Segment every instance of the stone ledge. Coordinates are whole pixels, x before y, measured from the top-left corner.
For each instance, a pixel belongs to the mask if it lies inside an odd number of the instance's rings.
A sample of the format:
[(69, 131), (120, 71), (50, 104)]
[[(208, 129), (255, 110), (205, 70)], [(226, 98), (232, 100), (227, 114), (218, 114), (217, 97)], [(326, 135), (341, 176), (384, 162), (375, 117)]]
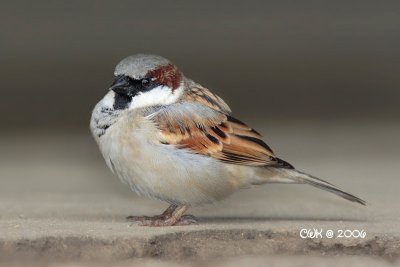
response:
[(277, 255), (299, 255), (332, 257), (345, 255), (349, 256), (353, 255), (373, 257), (392, 262), (399, 259), (400, 253), (400, 239), (397, 235), (390, 237), (386, 236), (370, 235), (361, 240), (353, 239), (349, 240), (325, 239), (301, 239), (298, 232), (279, 232), (271, 230), (233, 229), (209, 229), (197, 230), (193, 229), (181, 231), (177, 229), (173, 232), (149, 237), (121, 237), (104, 239), (87, 236), (44, 237), (35, 239), (0, 240), (0, 253), (2, 260), (23, 259), (43, 259), (59, 261), (71, 260), (110, 261), (118, 262), (142, 258), (150, 258), (174, 261), (185, 261), (214, 260), (222, 258), (228, 258), (251, 255), (261, 257)]

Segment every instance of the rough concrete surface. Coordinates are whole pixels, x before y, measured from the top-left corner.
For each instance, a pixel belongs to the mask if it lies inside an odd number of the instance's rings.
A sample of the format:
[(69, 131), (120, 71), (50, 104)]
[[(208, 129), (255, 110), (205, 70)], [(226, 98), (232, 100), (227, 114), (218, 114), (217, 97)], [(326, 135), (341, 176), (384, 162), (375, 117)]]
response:
[[(166, 204), (138, 197), (108, 171), (89, 134), (71, 136), (66, 133), (52, 133), (14, 136), (5, 135), (1, 138), (0, 173), (0, 262), (5, 266), (16, 260), (35, 266), (40, 261), (49, 261), (58, 266), (79, 266), (99, 262), (106, 265), (112, 263), (121, 266), (241, 266), (250, 264), (256, 266), (316, 266), (335, 266), (340, 263), (349, 266), (390, 266), (399, 264), (400, 250), (400, 198), (398, 193), (400, 181), (397, 169), (400, 162), (400, 143), (398, 139), (400, 127), (382, 123), (378, 125), (364, 124), (322, 125), (273, 124), (266, 127), (253, 123), (265, 135), (268, 142), (280, 157), (289, 161), (298, 168), (325, 179), (362, 198), (369, 203), (366, 207), (345, 201), (337, 197), (305, 185), (266, 185), (244, 190), (215, 205), (194, 208), (189, 211), (200, 219), (198, 225), (182, 227), (154, 228), (139, 227), (124, 220), (127, 215), (151, 215), (159, 213), (165, 208)], [(363, 230), (367, 235), (363, 238), (336, 238), (339, 230)], [(300, 229), (322, 229), (323, 238), (305, 239), (300, 238)], [(334, 230), (334, 238), (326, 238), (326, 230)]]

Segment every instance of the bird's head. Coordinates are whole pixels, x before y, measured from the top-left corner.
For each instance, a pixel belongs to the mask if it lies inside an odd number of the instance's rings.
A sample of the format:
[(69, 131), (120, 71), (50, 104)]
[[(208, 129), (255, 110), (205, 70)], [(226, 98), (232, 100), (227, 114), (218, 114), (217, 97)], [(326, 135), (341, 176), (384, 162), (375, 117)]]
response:
[(137, 54), (126, 58), (117, 64), (114, 74), (115, 79), (110, 88), (110, 92), (106, 97), (108, 102), (117, 110), (131, 109), (159, 105), (167, 105), (176, 102), (183, 93), (183, 74), (179, 71), (175, 65), (168, 60), (160, 56), (155, 55)]

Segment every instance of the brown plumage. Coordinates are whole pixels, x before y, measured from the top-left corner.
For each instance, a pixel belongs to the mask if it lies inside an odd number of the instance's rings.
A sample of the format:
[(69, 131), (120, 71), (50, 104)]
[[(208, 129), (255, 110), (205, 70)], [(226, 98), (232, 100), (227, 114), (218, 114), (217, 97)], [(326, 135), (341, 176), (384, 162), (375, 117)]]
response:
[(159, 133), (160, 143), (164, 144), (173, 145), (179, 149), (185, 149), (197, 154), (208, 156), (217, 159), (222, 162), (230, 164), (258, 167), (276, 168), (276, 171), (287, 170), (286, 174), (292, 182), (302, 183), (306, 183), (314, 186), (334, 193), (346, 199), (365, 205), (365, 201), (354, 196), (321, 179), (299, 171), (294, 168), (291, 164), (275, 156), (272, 150), (264, 141), (261, 135), (256, 131), (241, 121), (235, 118), (230, 115), (230, 109), (222, 99), (205, 88), (196, 86), (188, 89), (179, 101), (168, 108), (161, 109), (150, 116), (151, 119), (159, 129)]
[(174, 90), (178, 88), (181, 82), (183, 77), (182, 73), (178, 70), (176, 66), (172, 64), (167, 64), (169, 65), (162, 66), (150, 71), (147, 75), (147, 76), (155, 79), (159, 84), (163, 84), (170, 87), (173, 91)]
[(191, 112), (179, 113), (172, 116), (165, 112), (159, 112), (151, 118), (159, 128), (161, 137), (161, 142), (176, 146), (182, 149), (187, 149), (195, 153), (210, 156), (227, 163), (251, 166), (272, 166), (287, 167), (291, 168), (291, 165), (277, 158), (271, 149), (263, 140), (261, 135), (256, 131), (242, 122), (229, 115), (230, 109), (222, 99), (205, 88), (196, 87), (190, 89), (176, 105), (184, 106), (190, 104), (194, 106), (199, 105), (203, 105), (202, 109), (207, 109), (203, 106), (207, 106), (209, 110), (201, 113)]

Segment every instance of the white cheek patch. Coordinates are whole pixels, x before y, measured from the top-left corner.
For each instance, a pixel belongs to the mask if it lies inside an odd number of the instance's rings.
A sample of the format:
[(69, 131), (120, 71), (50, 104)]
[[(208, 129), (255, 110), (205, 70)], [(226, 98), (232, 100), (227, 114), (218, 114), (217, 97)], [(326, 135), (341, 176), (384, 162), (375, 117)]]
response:
[(165, 86), (158, 86), (149, 91), (142, 93), (140, 93), (134, 97), (132, 99), (129, 109), (133, 109), (150, 106), (159, 105), (166, 105), (171, 104), (177, 101), (184, 89), (180, 87), (173, 92), (169, 87)]

